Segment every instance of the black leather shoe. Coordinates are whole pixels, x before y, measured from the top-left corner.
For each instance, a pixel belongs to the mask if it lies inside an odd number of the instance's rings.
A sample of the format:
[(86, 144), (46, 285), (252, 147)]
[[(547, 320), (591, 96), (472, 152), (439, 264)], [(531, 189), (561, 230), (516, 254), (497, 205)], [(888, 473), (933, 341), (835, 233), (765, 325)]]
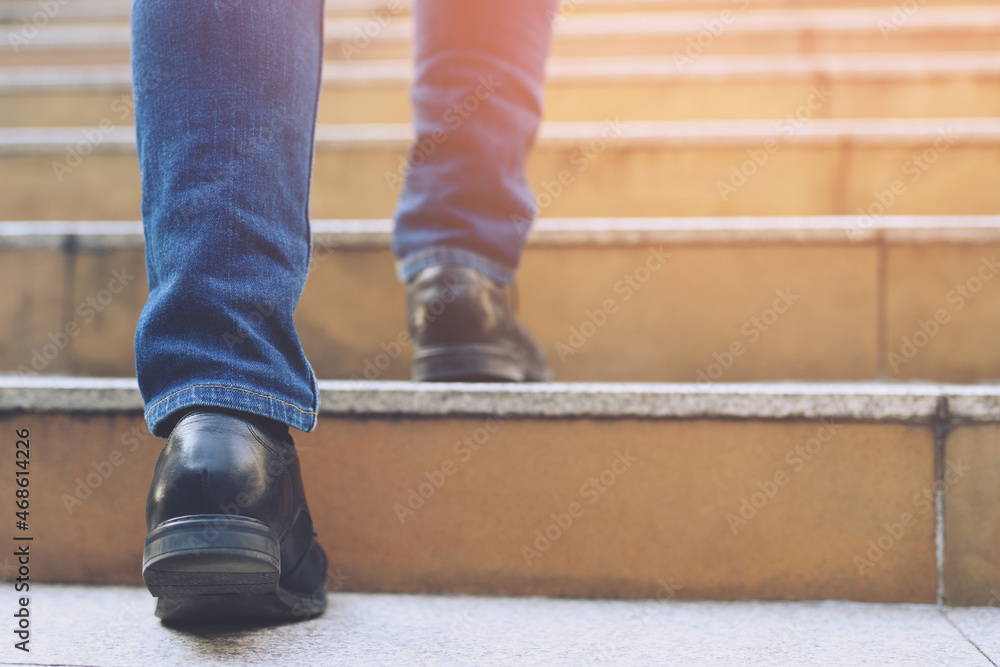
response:
[(296, 450), (285, 425), (235, 412), (197, 409), (184, 415), (173, 429), (157, 463), (146, 506), (147, 535), (143, 557), (142, 578), (157, 601), (156, 616), (169, 621), (204, 619), (224, 621), (238, 619), (298, 620), (320, 615), (326, 608), (325, 582), (328, 559), (317, 541), (306, 502)]
[(504, 287), (473, 268), (454, 264), (443, 264), (426, 267), (407, 284), (409, 328), (414, 347), (412, 378), (417, 381), (545, 381), (551, 376), (540, 348), (514, 313)]

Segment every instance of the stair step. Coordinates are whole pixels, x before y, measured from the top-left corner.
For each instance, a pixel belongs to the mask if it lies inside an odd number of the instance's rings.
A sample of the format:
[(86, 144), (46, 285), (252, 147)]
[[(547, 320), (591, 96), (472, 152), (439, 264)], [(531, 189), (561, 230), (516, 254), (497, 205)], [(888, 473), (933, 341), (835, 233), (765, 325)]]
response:
[[(658, 120), (784, 118), (820, 91), (829, 100), (808, 111), (816, 117), (839, 118), (986, 117), (1000, 115), (1000, 53), (955, 53), (947, 54), (805, 54), (793, 60), (784, 55), (706, 56), (683, 68), (667, 58), (553, 59), (548, 65), (545, 105), (548, 120), (581, 121), (618, 117), (624, 120)], [(0, 112), (0, 126), (97, 126), (110, 117), (116, 124), (133, 122), (130, 67), (126, 66), (0, 68), (0, 94), (6, 101)], [(411, 68), (410, 61), (361, 61), (353, 63), (328, 62), (324, 70), (324, 87), (319, 109), (319, 123), (409, 123), (411, 108), (408, 97)]]
[[(553, 217), (596, 216), (646, 216), (823, 215), (861, 212), (906, 215), (986, 215), (1000, 213), (1000, 190), (991, 186), (994, 168), (1000, 158), (1000, 120), (993, 118), (955, 118), (947, 119), (844, 119), (638, 122), (611, 119), (593, 123), (554, 122), (545, 124), (528, 166), (541, 214)], [(48, 219), (133, 220), (140, 215), (140, 191), (132, 128), (109, 123), (105, 128), (0, 128), (0, 179), (8, 185), (0, 193), (0, 215), (13, 220)], [(311, 211), (318, 218), (375, 218), (391, 216), (406, 167), (412, 132), (408, 125), (323, 125), (318, 128)]]
[[(161, 624), (152, 614), (152, 599), (143, 587), (34, 585), (30, 608), (32, 626), (48, 630), (33, 636), (30, 645), (33, 663), (49, 665), (137, 665), (167, 667), (190, 662), (192, 654), (222, 661), (237, 656), (241, 665), (269, 667), (290, 662), (290, 655), (308, 655), (309, 663), (327, 665), (391, 664), (562, 665), (614, 664), (783, 665), (902, 665), (925, 664), (988, 667), (1000, 661), (1000, 645), (993, 630), (1000, 619), (998, 609), (942, 608), (924, 605), (875, 605), (844, 602), (688, 602), (675, 599), (683, 584), (676, 579), (650, 589), (647, 600), (633, 601), (339, 593), (330, 595), (330, 609), (324, 616), (304, 624), (288, 624), (248, 631), (203, 626), (189, 634)], [(333, 571), (330, 578), (349, 581), (350, 573)]]
[[(519, 273), (519, 310), (545, 350), (557, 379), (569, 381), (688, 381), (925, 379), (952, 383), (1000, 379), (1000, 346), (994, 333), (1000, 328), (1000, 281), (994, 281), (1000, 249), (1000, 217), (908, 217), (844, 218), (540, 219), (534, 227)], [(134, 374), (133, 335), (147, 294), (141, 223), (0, 223), (0, 273), (7, 288), (0, 295), (3, 333), (0, 337), (0, 369), (18, 373)], [(392, 223), (388, 220), (313, 220), (314, 250), (310, 276), (295, 317), (308, 358), (321, 378), (408, 379), (412, 349), (407, 333), (404, 290), (396, 278), (389, 243)]]
[[(321, 381), (323, 419), (315, 432), (296, 436), (321, 541), (331, 553), (331, 566), (350, 574), (341, 590), (647, 598), (663, 581), (684, 582), (677, 596), (684, 599), (849, 599), (858, 601), (985, 604), (991, 588), (1000, 585), (1000, 562), (990, 535), (1000, 526), (1000, 494), (992, 477), (999, 455), (1000, 387), (903, 384), (594, 385), (590, 384), (480, 385)], [(35, 455), (31, 460), (32, 581), (138, 584), (146, 489), (161, 442), (145, 432), (135, 379), (0, 378), (0, 422), (8, 432), (28, 428)], [(13, 475), (0, 477), (0, 495), (13, 496)]]
[[(733, 9), (743, 1), (733, 0), (576, 0), (559, 9), (562, 16), (578, 12), (671, 11), (684, 10)], [(38, 25), (46, 25), (68, 21), (115, 21), (128, 22), (132, 0), (60, 0), (58, 11), (41, 10), (48, 18), (37, 17)], [(389, 17), (409, 16), (412, 12), (412, 2), (408, 0), (332, 0), (325, 3), (327, 17), (354, 17), (366, 20), (377, 19), (384, 21)], [(754, 0), (754, 7), (779, 7), (793, 10), (805, 7), (822, 8), (865, 7), (878, 6), (892, 8), (897, 0)], [(40, 10), (38, 3), (27, 0), (7, 0), (0, 3), (0, 23), (22, 24), (25, 18), (34, 19)], [(939, 6), (943, 7), (977, 5), (989, 5), (992, 0), (922, 0), (921, 6)]]
[[(866, 51), (995, 51), (1000, 25), (1000, 8), (991, 5), (926, 7), (909, 14), (893, 7), (801, 8), (749, 8), (753, 3), (730, 7), (699, 11), (582, 13), (568, 12), (556, 23), (553, 56), (590, 57), (597, 55), (657, 55), (695, 59), (706, 53), (781, 53)], [(126, 22), (56, 23), (45, 25), (29, 38), (25, 36), (0, 51), (0, 65), (93, 64), (129, 63), (130, 28)], [(375, 23), (375, 38), (365, 33), (371, 17), (333, 18), (325, 21), (326, 57), (332, 60), (407, 58), (411, 55), (412, 18), (399, 16), (384, 24)]]
[[(556, 23), (552, 53), (557, 56), (632, 55), (664, 55), (696, 59), (707, 51), (715, 53), (785, 53), (859, 51), (994, 50), (1000, 23), (1000, 9), (995, 6), (926, 7), (902, 20), (893, 21), (892, 9), (884, 7), (842, 8), (753, 8), (752, 3), (737, 3), (736, 7), (706, 11), (642, 13), (580, 14), (569, 13)], [(411, 52), (412, 23), (403, 18), (386, 26), (369, 45), (358, 41), (357, 21), (333, 19), (326, 24), (327, 57), (344, 59), (389, 57), (406, 58)], [(703, 42), (711, 42), (707, 47), (698, 44), (699, 34)]]

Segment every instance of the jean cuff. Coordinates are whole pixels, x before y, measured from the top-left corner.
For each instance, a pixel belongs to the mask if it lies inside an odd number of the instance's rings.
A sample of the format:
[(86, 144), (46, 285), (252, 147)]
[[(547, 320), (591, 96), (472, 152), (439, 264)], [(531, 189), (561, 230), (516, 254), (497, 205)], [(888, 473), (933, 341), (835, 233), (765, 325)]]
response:
[(281, 422), (301, 431), (310, 432), (315, 428), (318, 415), (318, 397), (312, 409), (304, 409), (284, 399), (268, 395), (255, 390), (218, 384), (195, 384), (172, 392), (150, 403), (144, 415), (151, 433), (157, 437), (169, 437), (169, 432), (157, 432), (171, 424), (170, 416), (181, 410), (194, 407), (211, 407), (226, 408), (250, 413)]
[(513, 280), (516, 268), (503, 265), (483, 255), (462, 248), (446, 247), (440, 247), (421, 251), (396, 261), (396, 267), (399, 278), (405, 283), (409, 281), (421, 271), (430, 266), (442, 264), (456, 264), (477, 269), (487, 276), (503, 285), (509, 285)]

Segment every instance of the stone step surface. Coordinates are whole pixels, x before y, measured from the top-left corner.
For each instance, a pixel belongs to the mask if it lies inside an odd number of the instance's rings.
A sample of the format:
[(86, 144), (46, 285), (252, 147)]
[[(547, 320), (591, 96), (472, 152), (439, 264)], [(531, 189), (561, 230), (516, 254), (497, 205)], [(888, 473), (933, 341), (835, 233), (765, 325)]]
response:
[[(791, 59), (784, 55), (705, 56), (684, 67), (664, 57), (554, 59), (549, 62), (545, 98), (545, 118), (557, 121), (582, 121), (617, 117), (627, 121), (658, 120), (783, 118), (801, 115), (818, 118), (990, 117), (1000, 115), (1000, 53), (914, 54), (807, 54)], [(107, 118), (117, 124), (134, 123), (129, 66), (0, 67), (0, 95), (6, 100), (0, 111), (0, 126), (100, 126)], [(408, 94), (411, 72), (410, 61), (363, 61), (348, 63), (326, 62), (318, 119), (320, 123), (409, 123), (411, 110)]]
[[(616, 117), (590, 123), (552, 122), (544, 124), (528, 166), (538, 210), (551, 217), (806, 215), (853, 214), (857, 212), (913, 215), (1000, 214), (1000, 190), (991, 186), (1000, 155), (1000, 121), (996, 118), (833, 119), (809, 118), (802, 119), (678, 121), (626, 121)], [(8, 220), (126, 220), (140, 217), (140, 193), (133, 127), (108, 121), (92, 128), (0, 128), (0, 179), (8, 185), (0, 191), (0, 216)], [(370, 218), (391, 216), (408, 164), (418, 154), (431, 153), (439, 144), (430, 140), (408, 157), (413, 135), (408, 124), (319, 125), (311, 211), (316, 218)], [(525, 212), (511, 211), (512, 221), (523, 221)]]
[[(994, 51), (1000, 27), (1000, 10), (994, 4), (922, 7), (909, 12), (893, 6), (817, 8), (758, 7), (746, 1), (699, 11), (589, 12), (564, 11), (555, 21), (554, 56), (584, 57), (622, 55), (664, 55), (682, 62), (695, 60), (706, 53), (781, 53), (899, 51)], [(51, 23), (36, 28), (28, 23), (10, 32), (7, 42), (0, 51), (0, 65), (105, 64), (128, 64), (130, 32), (127, 22), (106, 21), (82, 23)], [(412, 18), (391, 14), (382, 20), (367, 16), (325, 20), (326, 57), (331, 60), (406, 58), (411, 54)]]
[[(677, 599), (787, 599), (987, 605), (1000, 587), (1000, 559), (991, 536), (1000, 524), (1000, 497), (993, 475), (999, 458), (1000, 387), (914, 384), (578, 384), (482, 385), (323, 381), (320, 426), (295, 437), (320, 538), (330, 554), (331, 586), (340, 590), (625, 598), (653, 598), (662, 581), (678, 583)], [(13, 457), (16, 438), (30, 441), (30, 506), (26, 529), (15, 530), (13, 518), (0, 534), (32, 537), (32, 582), (137, 583), (145, 528), (142, 509), (153, 465), (162, 443), (145, 430), (135, 379), (1, 378), (0, 421)], [(0, 476), (0, 496), (14, 497), (14, 474)], [(8, 555), (4, 571), (16, 572)]]
[[(0, 5), (0, 24), (9, 23), (20, 29), (26, 19), (38, 27), (64, 22), (87, 21), (114, 21), (127, 22), (132, 4), (131, 0), (59, 0), (56, 6), (44, 8), (29, 0), (4, 0)], [(559, 15), (596, 12), (703, 10), (710, 9), (732, 9), (742, 3), (735, 0), (577, 0), (560, 6)], [(373, 19), (384, 21), (389, 17), (411, 15), (413, 7), (412, 0), (330, 0), (325, 3), (326, 15), (330, 17), (353, 17), (369, 21)], [(892, 8), (895, 3), (891, 0), (757, 0), (753, 6), (786, 8), (792, 10), (807, 7), (819, 8), (868, 7), (876, 6)], [(948, 7), (978, 5), (989, 5), (991, 0), (923, 0), (922, 6)]]
[[(1000, 380), (1000, 346), (994, 333), (999, 327), (1000, 217), (883, 217), (847, 216), (824, 218), (540, 219), (530, 236), (517, 283), (518, 310), (543, 347), (557, 379), (569, 381), (696, 381), (921, 379), (951, 382)], [(0, 274), (8, 289), (0, 293), (3, 333), (0, 337), (0, 369), (13, 373), (133, 375), (133, 335), (147, 292), (141, 223), (0, 223)], [(317, 375), (327, 378), (408, 379), (412, 350), (405, 318), (405, 291), (394, 273), (390, 220), (314, 220), (314, 256), (295, 324)], [(233, 327), (234, 345), (254, 333)], [(274, 304), (260, 303), (257, 316), (266, 317)]]
[(181, 630), (162, 626), (152, 613), (153, 602), (144, 588), (115, 586), (33, 585), (31, 654), (22, 653), (9, 644), (0, 649), (2, 659), (30, 665), (81, 664), (107, 666), (137, 663), (153, 667), (194, 663), (208, 665), (294, 665), (437, 664), (448, 665), (631, 664), (768, 665), (804, 664), (840, 667), (847, 665), (992, 665), (1000, 659), (996, 630), (1000, 615), (996, 609), (957, 609), (920, 605), (883, 605), (847, 603), (684, 602), (670, 599), (669, 587), (653, 600), (631, 601), (333, 593), (325, 616), (304, 623), (262, 628), (204, 628)]

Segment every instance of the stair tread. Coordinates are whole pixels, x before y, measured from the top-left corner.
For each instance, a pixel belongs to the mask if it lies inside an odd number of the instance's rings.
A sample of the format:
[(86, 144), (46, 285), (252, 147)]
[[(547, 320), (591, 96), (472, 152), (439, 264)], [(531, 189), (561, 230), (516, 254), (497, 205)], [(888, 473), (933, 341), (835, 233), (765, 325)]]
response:
[[(948, 416), (956, 420), (1000, 422), (1000, 384), (967, 385), (878, 381), (852, 382), (643, 383), (531, 383), (527, 384), (421, 383), (401, 381), (320, 380), (321, 414), (347, 416), (394, 416), (399, 415), (448, 418), (496, 414), (524, 417), (598, 418), (635, 417), (668, 418), (815, 419), (928, 421), (939, 415), (945, 402)], [(0, 374), (0, 411), (92, 411), (141, 410), (143, 405), (135, 378), (92, 378), (65, 376), (27, 377)]]
[[(780, 133), (780, 143), (792, 145), (824, 145), (849, 143), (858, 146), (894, 146), (926, 141), (948, 133), (955, 144), (1000, 145), (1000, 118), (974, 117), (970, 118), (895, 118), (837, 119), (814, 118), (802, 121), (793, 131)], [(776, 135), (782, 127), (773, 119), (749, 119), (745, 120), (678, 120), (622, 122), (615, 126), (614, 145), (618, 147), (638, 146), (644, 148), (685, 145), (745, 144), (756, 147), (764, 140), (778, 141)], [(135, 152), (135, 131), (133, 126), (111, 126), (105, 130), (83, 127), (34, 127), (0, 128), (0, 155), (65, 152), (68, 146), (84, 141), (97, 153)], [(339, 150), (364, 150), (381, 147), (406, 151), (413, 139), (412, 126), (404, 123), (323, 125), (316, 127), (316, 144), (318, 149)], [(551, 121), (542, 123), (537, 142), (540, 146), (576, 148), (580, 143), (601, 136), (609, 121), (578, 122), (572, 121)], [(100, 141), (88, 141), (84, 132), (99, 133)]]
[(170, 665), (187, 663), (193, 655), (216, 664), (236, 662), (249, 665), (298, 664), (297, 655), (313, 664), (414, 664), (432, 662), (470, 664), (584, 664), (596, 660), (610, 664), (784, 664), (842, 665), (859, 664), (949, 664), (988, 665), (1000, 659), (1000, 642), (991, 631), (1000, 619), (998, 609), (944, 609), (928, 605), (860, 604), (856, 603), (624, 601), (458, 596), (330, 593), (331, 610), (317, 620), (248, 632), (202, 629), (190, 636), (165, 627), (152, 615), (153, 601), (142, 587), (37, 585), (32, 584), (32, 625), (46, 631), (32, 637), (31, 664), (117, 664)]
[[(967, 243), (988, 244), (1000, 241), (1000, 216), (990, 215), (917, 216), (872, 216), (867, 225), (859, 226), (858, 215), (840, 216), (586, 218), (539, 218), (534, 222), (528, 238), (529, 245), (546, 245), (680, 243), (859, 243), (879, 241), (886, 243)], [(141, 221), (0, 221), (0, 249), (60, 249), (70, 242), (75, 249), (89, 250), (137, 249), (145, 246)], [(313, 219), (311, 225), (314, 248), (389, 248), (394, 224), (391, 219)]]
[[(990, 75), (1000, 72), (1000, 52), (922, 53), (806, 53), (793, 58), (776, 54), (704, 55), (681, 67), (673, 58), (658, 56), (625, 56), (598, 58), (551, 58), (547, 65), (547, 81), (557, 83), (565, 81), (582, 82), (598, 79), (658, 81), (681, 80), (710, 80), (722, 78), (797, 78), (823, 75), (848, 78), (877, 79), (886, 77), (919, 78), (968, 75)], [(0, 92), (131, 90), (132, 77), (130, 65), (61, 65), (57, 66), (16, 66), (0, 67)], [(323, 79), (326, 84), (347, 85), (383, 85), (387, 83), (406, 84), (412, 77), (412, 62), (408, 60), (355, 61), (347, 62), (330, 60), (324, 63)]]
[[(664, 11), (674, 11), (679, 7), (688, 9), (731, 8), (735, 5), (733, 0), (574, 0), (574, 8), (585, 11), (630, 11), (656, 9)], [(83, 2), (63, 2), (52, 19), (59, 22), (78, 20), (90, 21), (127, 20), (132, 2), (128, 0), (87, 0)], [(400, 14), (412, 12), (412, 1), (395, 2), (391, 5), (383, 0), (340, 0), (326, 3), (327, 17), (360, 13), (364, 19), (372, 18), (372, 13), (378, 11), (385, 12), (395, 7), (400, 7)], [(836, 7), (841, 6), (870, 6), (873, 1), (855, 0), (755, 0), (755, 6), (788, 6), (795, 9), (804, 6)], [(17, 22), (38, 12), (38, 4), (29, 0), (8, 0), (0, 4), (0, 22)], [(963, 5), (989, 4), (990, 0), (964, 0)], [(882, 0), (882, 4), (890, 8), (893, 0)], [(925, 0), (921, 4), (932, 4)], [(945, 0), (944, 5), (950, 4)]]
[[(769, 8), (740, 11), (738, 7), (731, 10), (735, 18), (725, 27), (728, 34), (797, 33), (803, 31), (877, 33), (885, 29), (881, 26), (892, 17), (887, 7), (814, 8), (780, 9)], [(663, 36), (695, 34), (705, 29), (705, 20), (720, 20), (717, 10), (686, 10), (670, 12), (617, 12), (602, 14), (575, 14), (555, 23), (556, 36), (589, 39), (600, 36), (656, 35)], [(130, 43), (130, 26), (124, 22), (48, 25), (20, 47), (25, 50), (56, 49), (66, 51), (91, 48), (127, 48)], [(908, 32), (960, 30), (978, 33), (995, 31), (1000, 25), (1000, 7), (971, 5), (955, 7), (926, 7), (909, 17), (900, 29)], [(355, 39), (357, 29), (367, 18), (326, 18), (325, 35), (327, 43)], [(384, 41), (409, 39), (413, 31), (412, 19), (401, 15), (381, 28), (377, 40)]]

